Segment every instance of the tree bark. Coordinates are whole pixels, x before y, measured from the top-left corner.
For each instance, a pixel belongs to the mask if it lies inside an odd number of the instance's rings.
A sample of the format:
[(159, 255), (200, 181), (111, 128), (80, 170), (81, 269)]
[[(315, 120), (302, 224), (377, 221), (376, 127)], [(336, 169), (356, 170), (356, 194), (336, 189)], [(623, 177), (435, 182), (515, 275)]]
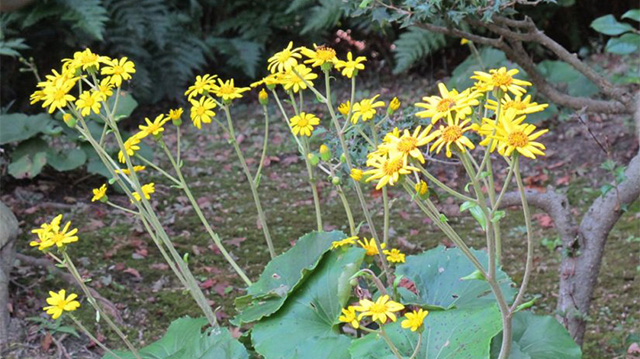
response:
[(9, 337), (9, 327), (10, 323), (9, 306), (9, 293), (8, 289), (10, 277), (10, 273), (15, 259), (15, 243), (18, 233), (18, 222), (16, 218), (9, 208), (0, 201), (0, 349), (8, 345)]

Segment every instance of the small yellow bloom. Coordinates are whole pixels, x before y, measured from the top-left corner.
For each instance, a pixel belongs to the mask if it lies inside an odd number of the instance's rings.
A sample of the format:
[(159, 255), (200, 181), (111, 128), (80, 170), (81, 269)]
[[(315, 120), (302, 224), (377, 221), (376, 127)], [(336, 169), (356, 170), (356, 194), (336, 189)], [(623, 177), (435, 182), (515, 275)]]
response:
[(326, 63), (336, 64), (337, 60), (336, 53), (334, 49), (323, 45), (318, 46), (314, 43), (314, 50), (309, 49), (304, 47), (301, 48), (301, 52), (304, 56), (308, 57), (308, 60), (305, 60), (304, 63), (311, 64), (312, 67), (317, 67), (321, 66)]
[(30, 241), (30, 246), (38, 246), (40, 251), (41, 250), (54, 246), (61, 248), (70, 243), (77, 242), (79, 238), (75, 235), (78, 231), (76, 228), (69, 230), (72, 222), (68, 221), (62, 229), (60, 226), (62, 218), (62, 213), (54, 218), (51, 222), (43, 224), (40, 228), (30, 231), (38, 236), (38, 241)]
[(359, 321), (357, 318), (355, 308), (352, 306), (350, 306), (346, 309), (342, 308), (342, 315), (338, 318), (341, 322), (345, 323), (349, 323), (354, 329), (358, 329), (359, 327)]
[(372, 157), (367, 162), (367, 164), (374, 168), (365, 172), (364, 175), (371, 175), (365, 180), (368, 182), (375, 180), (379, 180), (376, 189), (380, 189), (388, 184), (392, 186), (396, 184), (403, 175), (418, 171), (417, 168), (408, 165), (407, 158), (400, 154), (392, 154), (391, 157), (379, 156)]
[(192, 106), (190, 116), (193, 123), (196, 128), (201, 129), (201, 123), (211, 123), (212, 119), (216, 114), (213, 110), (217, 105), (212, 99), (202, 96), (198, 101), (194, 100), (189, 100)]
[(190, 100), (197, 95), (202, 95), (211, 90), (211, 88), (215, 83), (216, 75), (204, 74), (206, 75), (200, 76), (201, 75), (196, 76), (196, 80), (194, 85), (190, 86), (185, 93), (186, 96), (188, 96), (188, 100)]
[(473, 76), (470, 78), (476, 79), (485, 84), (485, 88), (489, 91), (496, 90), (501, 90), (504, 92), (510, 92), (516, 95), (523, 95), (527, 90), (522, 86), (533, 86), (530, 82), (514, 78), (515, 75), (519, 73), (518, 69), (507, 70), (506, 67), (500, 67), (502, 68), (489, 70), (489, 73), (479, 71), (475, 71)]
[(388, 318), (394, 322), (398, 319), (394, 313), (403, 310), (405, 306), (400, 303), (390, 300), (389, 295), (381, 295), (375, 302), (365, 299), (360, 300), (359, 305), (353, 308), (357, 311), (361, 312), (358, 316), (358, 320), (361, 320), (365, 316), (371, 316), (373, 321), (376, 321), (383, 325)]
[(293, 42), (289, 42), (288, 46), (286, 48), (270, 57), (268, 60), (268, 70), (272, 73), (280, 72), (284, 72), (289, 70), (295, 66), (298, 65), (298, 61), (301, 57), (300, 48), (293, 49)]
[(211, 91), (217, 96), (223, 99), (223, 101), (230, 101), (242, 97), (242, 93), (250, 90), (250, 87), (235, 87), (234, 78), (223, 82), (221, 79), (218, 79), (218, 84), (213, 84), (211, 87)]
[(254, 82), (250, 84), (250, 87), (253, 88), (257, 87), (261, 85), (265, 85), (268, 89), (272, 89), (277, 85), (281, 83), (281, 81), (282, 73), (273, 73), (275, 74), (270, 74), (262, 79), (258, 81)]
[(451, 149), (451, 145), (455, 144), (459, 150), (463, 153), (467, 150), (465, 148), (474, 149), (475, 145), (463, 134), (472, 128), (470, 126), (466, 126), (471, 120), (466, 120), (460, 123), (456, 118), (455, 120), (450, 117), (447, 121), (447, 126), (442, 125), (427, 138), (430, 143), (433, 139), (438, 138), (431, 146), (430, 150), (439, 153), (444, 145), (446, 148), (446, 156), (450, 158), (452, 154)]
[(393, 97), (393, 98), (390, 102), (387, 111), (388, 114), (391, 115), (396, 112), (399, 108), (401, 104), (401, 103), (397, 97)]
[(264, 88), (259, 92), (258, 100), (259, 98), (259, 103), (264, 106), (267, 105), (268, 101), (268, 95)]
[(409, 157), (417, 159), (421, 163), (426, 163), (420, 147), (427, 145), (429, 141), (427, 141), (428, 135), (432, 128), (432, 125), (428, 125), (423, 131), (421, 126), (418, 126), (414, 131), (412, 135), (406, 128), (401, 136), (399, 130), (396, 128), (385, 136), (384, 141), (379, 147), (389, 152), (396, 152), (402, 154), (405, 158), (409, 158)]
[[(148, 201), (150, 198), (150, 194), (156, 193), (155, 192), (155, 184), (153, 183), (149, 183), (141, 186), (142, 194)], [(136, 201), (141, 201), (141, 197), (140, 193), (136, 192), (131, 193), (134, 197)]]
[(104, 75), (110, 75), (111, 83), (117, 87), (120, 87), (122, 82), (131, 79), (131, 74), (136, 73), (134, 62), (127, 60), (127, 57), (124, 57), (120, 59), (114, 59), (107, 63), (107, 65), (102, 69), (101, 74)]
[[(128, 169), (117, 169), (115, 170), (116, 174), (121, 174), (130, 175), (131, 173), (132, 172)], [(138, 172), (142, 171), (146, 169), (146, 166), (138, 165), (134, 166), (133, 167), (134, 172)]]
[(66, 290), (61, 290), (57, 293), (52, 291), (49, 292), (50, 297), (45, 300), (49, 306), (45, 306), (43, 309), (47, 314), (51, 315), (53, 319), (59, 318), (63, 312), (67, 312), (74, 311), (80, 307), (80, 303), (76, 301), (77, 295), (72, 293), (66, 296)]
[(460, 45), (464, 45), (470, 42), (468, 39), (464, 38), (462, 38), (460, 42)]
[(473, 110), (472, 107), (479, 104), (477, 98), (479, 94), (468, 89), (459, 94), (456, 89), (448, 90), (445, 84), (439, 83), (438, 85), (440, 96), (431, 96), (422, 98), (423, 102), (419, 102), (414, 105), (417, 107), (423, 108), (426, 110), (415, 113), (416, 116), (422, 118), (431, 118), (433, 125), (442, 118), (447, 119), (452, 118), (455, 113), (455, 119), (459, 120), (463, 119), (472, 114)]
[(308, 67), (303, 64), (299, 64), (289, 69), (281, 78), (280, 84), (281, 83), (285, 91), (291, 90), (295, 93), (299, 92), (300, 90), (304, 90), (313, 85), (312, 80), (315, 80), (318, 76), (317, 74), (313, 73), (311, 68)]
[(101, 96), (98, 92), (92, 91), (84, 91), (79, 95), (79, 99), (76, 101), (76, 105), (81, 111), (81, 116), (88, 116), (92, 112), (97, 114), (100, 112), (101, 104)]
[(164, 116), (164, 114), (159, 114), (152, 123), (148, 118), (145, 118), (146, 125), (140, 125), (139, 128), (145, 135), (145, 136), (150, 135), (156, 136), (160, 134), (164, 131), (164, 124), (169, 121), (170, 118)]
[(99, 188), (97, 188), (92, 190), (93, 194), (93, 196), (91, 200), (92, 202), (99, 201), (106, 197), (107, 187), (107, 186), (108, 185), (104, 184)]
[[(374, 237), (369, 240), (363, 237), (363, 241), (359, 240), (357, 241), (358, 243), (366, 252), (365, 254), (369, 256), (374, 256), (379, 254), (378, 246), (377, 246)], [(385, 243), (381, 243), (380, 246), (381, 249), (384, 249), (386, 245)]]
[(92, 52), (89, 48), (84, 49), (86, 50), (75, 52), (73, 59), (63, 59), (62, 61), (69, 69), (74, 71), (79, 68), (83, 70), (87, 70), (93, 67), (95, 70), (99, 69), (101, 63), (106, 64), (110, 63), (111, 59), (105, 56), (101, 56)]
[(545, 156), (544, 152), (545, 146), (541, 143), (534, 141), (548, 131), (547, 129), (541, 130), (534, 133), (536, 126), (529, 124), (523, 124), (525, 116), (514, 118), (513, 112), (505, 114), (496, 126), (495, 121), (487, 121), (484, 123), (490, 126), (494, 125), (495, 135), (489, 135), (480, 144), (486, 146), (492, 138), (495, 142), (490, 150), (497, 146), (498, 152), (504, 156), (510, 156), (515, 151), (526, 157), (535, 159), (537, 155)]
[(346, 116), (349, 114), (350, 108), (350, 101), (346, 101), (345, 103), (341, 103), (338, 107), (338, 111), (343, 115)]
[(179, 120), (181, 117), (183, 113), (183, 109), (182, 108), (178, 108), (176, 109), (171, 109), (168, 114), (167, 116), (170, 120), (175, 121)]
[(424, 320), (430, 312), (421, 308), (417, 311), (413, 311), (405, 314), (405, 319), (401, 323), (402, 328), (406, 329), (410, 328), (411, 331), (417, 331), (423, 324)]
[(339, 247), (347, 245), (354, 245), (358, 239), (357, 235), (352, 237), (349, 237), (342, 240), (332, 242), (331, 249), (339, 248)]
[(387, 260), (392, 263), (404, 263), (405, 261), (405, 254), (401, 253), (398, 249), (392, 249), (391, 251), (387, 250), (383, 250), (383, 253), (387, 256)]
[(424, 181), (422, 180), (415, 184), (415, 190), (418, 195), (423, 196), (427, 194), (428, 190), (428, 184)]
[(367, 121), (373, 119), (377, 111), (377, 108), (384, 107), (385, 103), (382, 101), (375, 101), (381, 95), (376, 95), (372, 98), (368, 99), (364, 99), (359, 102), (354, 104), (353, 109), (351, 120), (353, 124), (357, 123), (360, 118), (363, 121)]
[[(523, 100), (521, 95), (517, 95), (512, 99), (509, 94), (505, 94), (501, 100), (501, 113), (513, 112), (510, 116), (525, 115), (543, 111), (549, 104), (539, 104), (535, 102), (531, 102), (531, 95), (527, 95)], [(494, 111), (495, 112), (497, 111), (498, 105), (496, 101), (489, 99), (485, 107)]]
[(351, 171), (350, 175), (353, 180), (357, 182), (359, 182), (362, 180), (363, 176), (363, 171), (360, 169), (356, 168), (352, 168)]
[(113, 85), (110, 77), (104, 77), (100, 82), (100, 83), (95, 91), (98, 95), (99, 100), (102, 101), (106, 101), (109, 97), (113, 95)]
[(297, 135), (310, 137), (311, 136), (315, 126), (320, 123), (320, 119), (314, 115), (309, 113), (301, 112), (300, 114), (291, 118), (290, 121), (291, 129), (294, 135), (299, 136)]
[[(128, 138), (124, 143), (124, 150), (129, 157), (133, 157), (136, 151), (140, 150), (139, 144), (141, 140), (146, 134), (140, 132)], [(120, 163), (124, 163), (126, 162), (124, 154), (121, 149), (118, 154), (118, 158)]]
[(336, 69), (342, 69), (341, 72), (342, 76), (344, 76), (348, 78), (352, 78), (353, 76), (357, 75), (358, 70), (364, 70), (365, 67), (363, 63), (366, 61), (366, 57), (360, 56), (354, 60), (351, 52), (348, 52), (346, 61), (340, 60), (336, 61)]

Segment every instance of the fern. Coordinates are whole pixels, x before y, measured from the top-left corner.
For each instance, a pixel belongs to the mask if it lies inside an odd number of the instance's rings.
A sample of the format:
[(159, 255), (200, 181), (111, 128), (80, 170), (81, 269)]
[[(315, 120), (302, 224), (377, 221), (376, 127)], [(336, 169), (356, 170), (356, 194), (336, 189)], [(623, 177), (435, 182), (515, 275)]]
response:
[(105, 28), (105, 24), (108, 20), (107, 13), (100, 0), (57, 0), (57, 1), (61, 8), (61, 19), (72, 23), (74, 28), (79, 29), (98, 40), (103, 40), (103, 33)]
[(442, 34), (434, 33), (418, 27), (409, 27), (408, 31), (402, 33), (395, 42), (394, 58), (396, 63), (393, 72), (397, 74), (406, 70), (429, 54), (445, 46), (445, 39)]
[(328, 29), (335, 27), (339, 21), (342, 15), (341, 4), (341, 0), (320, 0), (320, 4), (311, 8), (309, 17), (307, 18), (306, 23), (301, 32), (303, 34), (314, 32), (326, 31)]

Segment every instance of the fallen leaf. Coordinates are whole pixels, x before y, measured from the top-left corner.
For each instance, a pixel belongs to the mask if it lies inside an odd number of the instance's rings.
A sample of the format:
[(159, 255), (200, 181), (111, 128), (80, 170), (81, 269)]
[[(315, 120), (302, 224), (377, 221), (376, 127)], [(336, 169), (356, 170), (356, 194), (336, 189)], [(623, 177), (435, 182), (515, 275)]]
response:
[(549, 228), (553, 227), (554, 223), (553, 220), (548, 214), (544, 213), (539, 213), (532, 215), (532, 218), (536, 220), (541, 227), (545, 228)]
[(124, 270), (123, 269), (123, 273), (125, 273), (133, 275), (136, 279), (140, 279), (142, 278), (138, 270), (137, 270), (133, 268), (129, 267)]

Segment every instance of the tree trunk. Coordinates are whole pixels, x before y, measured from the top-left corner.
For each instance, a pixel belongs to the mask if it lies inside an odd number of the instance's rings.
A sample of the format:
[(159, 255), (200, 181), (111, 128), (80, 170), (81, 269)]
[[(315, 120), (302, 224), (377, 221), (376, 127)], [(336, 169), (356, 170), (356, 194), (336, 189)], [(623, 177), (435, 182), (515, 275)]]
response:
[(0, 349), (8, 345), (9, 337), (9, 327), (10, 323), (9, 308), (9, 295), (8, 288), (10, 277), (10, 273), (14, 263), (15, 255), (15, 243), (18, 233), (18, 221), (9, 208), (0, 201)]

